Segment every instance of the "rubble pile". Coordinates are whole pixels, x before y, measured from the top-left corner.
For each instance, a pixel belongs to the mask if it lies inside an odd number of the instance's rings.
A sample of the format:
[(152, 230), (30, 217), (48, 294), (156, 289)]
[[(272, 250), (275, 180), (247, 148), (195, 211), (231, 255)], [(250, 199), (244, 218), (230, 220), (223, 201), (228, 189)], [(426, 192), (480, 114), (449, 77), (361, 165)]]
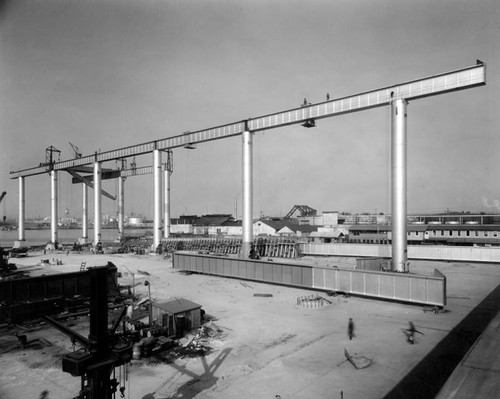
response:
[(318, 308), (327, 305), (332, 304), (332, 302), (323, 297), (319, 295), (311, 295), (307, 296), (302, 296), (297, 298), (297, 305), (300, 306), (310, 308)]
[(149, 366), (164, 363), (166, 364), (175, 362), (176, 359), (187, 358), (204, 357), (213, 352), (217, 341), (221, 341), (228, 335), (225, 331), (211, 321), (199, 328), (195, 334), (191, 334), (178, 341), (174, 341), (171, 339), (160, 335), (144, 338), (134, 345), (133, 359)]

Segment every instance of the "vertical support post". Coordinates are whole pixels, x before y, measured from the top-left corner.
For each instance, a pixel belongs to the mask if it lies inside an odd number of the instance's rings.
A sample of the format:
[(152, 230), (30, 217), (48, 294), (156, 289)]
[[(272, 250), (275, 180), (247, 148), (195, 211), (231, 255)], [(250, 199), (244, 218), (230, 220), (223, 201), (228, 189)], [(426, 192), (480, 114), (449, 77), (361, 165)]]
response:
[(167, 163), (165, 164), (164, 177), (164, 236), (165, 240), (170, 237), (170, 228), (171, 224), (170, 217), (171, 219), (170, 210), (170, 176), (173, 170), (172, 166), (172, 151), (167, 149)]
[(243, 181), (243, 185), (242, 189), (243, 193), (242, 197), (243, 207), (242, 232), (242, 237), (241, 258), (248, 258), (250, 254), (251, 246), (253, 242), (253, 150), (253, 133), (246, 128), (242, 135)]
[(152, 311), (152, 306), (151, 295), (150, 284), (148, 280), (147, 279), (144, 283), (148, 288), (148, 297), (149, 301), (148, 308), (149, 324), (151, 327), (153, 322)]
[(108, 311), (107, 307), (108, 299), (108, 284), (110, 268), (107, 266), (91, 268), (87, 271), (90, 282), (90, 316), (89, 339), (90, 352), (102, 355), (108, 348), (108, 343), (109, 339), (108, 332)]
[(82, 237), (81, 241), (82, 243), (86, 243), (88, 238), (88, 186), (84, 183), (82, 183)]
[(94, 248), (100, 242), (101, 236), (101, 178), (102, 176), (101, 163), (95, 160), (94, 165), (94, 226)]
[(407, 272), (407, 191), (407, 103), (405, 99), (396, 99), (391, 103), (392, 117), (392, 213), (392, 270), (398, 272)]
[(162, 169), (161, 160), (161, 151), (156, 148), (153, 152), (153, 168), (154, 190), (154, 199), (153, 236), (153, 249), (155, 252), (161, 242), (162, 224), (161, 225), (162, 217), (162, 178), (161, 167)]
[(18, 178), (19, 188), (19, 212), (18, 219), (19, 217), (18, 224), (18, 241), (22, 242), (25, 241), (25, 177), (21, 176)]
[(54, 170), (50, 170), (51, 184), (51, 243), (57, 247), (58, 239), (58, 224), (57, 226), (58, 220), (58, 171)]
[(120, 242), (123, 238), (124, 236), (124, 189), (125, 177), (120, 176), (118, 179), (118, 234)]

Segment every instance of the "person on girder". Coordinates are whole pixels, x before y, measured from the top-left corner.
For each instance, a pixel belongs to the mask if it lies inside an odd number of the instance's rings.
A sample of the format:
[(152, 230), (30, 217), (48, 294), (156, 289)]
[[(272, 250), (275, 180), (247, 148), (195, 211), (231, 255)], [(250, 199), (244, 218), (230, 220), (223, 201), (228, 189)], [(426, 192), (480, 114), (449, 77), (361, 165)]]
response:
[(251, 248), (249, 254), (249, 258), (252, 259), (259, 259), (260, 257), (257, 251), (255, 250), (255, 246), (253, 245), (251, 245)]

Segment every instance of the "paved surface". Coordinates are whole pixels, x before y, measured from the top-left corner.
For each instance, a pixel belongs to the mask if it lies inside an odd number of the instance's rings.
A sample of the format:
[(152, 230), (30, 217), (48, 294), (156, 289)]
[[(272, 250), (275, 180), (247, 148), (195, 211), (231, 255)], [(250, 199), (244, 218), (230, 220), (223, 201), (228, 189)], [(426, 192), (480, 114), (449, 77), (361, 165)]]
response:
[(500, 313), (497, 313), (496, 317), (491, 321), (487, 328), (460, 363), (441, 390), (436, 398), (439, 399), (467, 399), (471, 398), (480, 399), (500, 398)]
[[(322, 398), (367, 399), (396, 397), (415, 398), (435, 397), (412, 388), (432, 384), (438, 366), (431, 360), (437, 348), (455, 351), (454, 345), (463, 346), (460, 342), (445, 343), (460, 324), (472, 314), (472, 325), (485, 315), (477, 309), (500, 283), (500, 264), (411, 262), (412, 272), (432, 275), (435, 267), (447, 276), (448, 304), (444, 313), (423, 312), (418, 306), (354, 297), (329, 297), (333, 304), (316, 309), (297, 306), (296, 297), (310, 295), (312, 291), (266, 284), (202, 275), (184, 275), (171, 268), (169, 262), (154, 256), (96, 255), (53, 255), (63, 260), (63, 266), (51, 266), (35, 272), (44, 273), (78, 270), (81, 262), (86, 260), (88, 266), (104, 265), (111, 260), (123, 275), (120, 284), (132, 283), (131, 271), (135, 272), (136, 293), (147, 295), (143, 282), (146, 277), (138, 272), (147, 269), (153, 298), (163, 301), (173, 296), (184, 297), (202, 305), (223, 333), (210, 341), (213, 352), (203, 358), (183, 358), (170, 365), (143, 360), (133, 362), (125, 398), (161, 399), (172, 398), (193, 399), (275, 398), (278, 394), (283, 399)], [(48, 399), (68, 398), (76, 395), (80, 387), (80, 380), (61, 371), (60, 355), (72, 349), (69, 339), (53, 329), (40, 329), (29, 334), (31, 339), (38, 335), (46, 338), (49, 344), (24, 350), (16, 348), (16, 340), (9, 331), (0, 337), (0, 399), (37, 398), (44, 389), (49, 391)], [(373, 359), (370, 367), (358, 371), (344, 358), (344, 347), (352, 354), (369, 356)], [(402, 329), (406, 329), (410, 320), (423, 334), (412, 346), (406, 342)], [(347, 335), (347, 323), (350, 316), (355, 321), (355, 337), (351, 342)], [(353, 263), (351, 259), (322, 259), (331, 265), (345, 266)], [(19, 260), (19, 264), (33, 267), (44, 255)], [(74, 328), (83, 335), (88, 327), (84, 321), (74, 321)], [(253, 293), (269, 293), (272, 297), (254, 297)], [(456, 363), (442, 382), (449, 376)]]

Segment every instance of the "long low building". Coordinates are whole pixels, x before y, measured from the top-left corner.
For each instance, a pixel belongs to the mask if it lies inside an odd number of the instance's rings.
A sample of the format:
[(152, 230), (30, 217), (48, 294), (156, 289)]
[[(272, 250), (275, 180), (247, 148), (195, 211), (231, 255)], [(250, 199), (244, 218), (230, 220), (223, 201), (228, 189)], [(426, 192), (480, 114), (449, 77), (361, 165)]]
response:
[[(500, 246), (500, 225), (479, 225), (467, 224), (463, 225), (453, 224), (409, 224), (407, 227), (407, 241), (412, 244), (438, 244), (455, 245), (478, 246)], [(388, 225), (375, 225), (353, 225), (348, 228), (350, 243), (374, 243), (389, 244), (392, 240), (392, 226)]]

